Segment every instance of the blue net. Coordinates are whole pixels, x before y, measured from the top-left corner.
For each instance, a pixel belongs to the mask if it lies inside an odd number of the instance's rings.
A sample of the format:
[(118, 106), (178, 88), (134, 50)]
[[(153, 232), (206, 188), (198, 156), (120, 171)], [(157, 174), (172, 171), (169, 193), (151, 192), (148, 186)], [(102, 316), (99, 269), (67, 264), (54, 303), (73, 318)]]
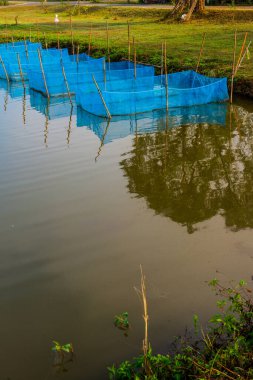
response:
[(47, 89), (50, 96), (57, 96), (64, 95), (68, 93), (68, 89), (73, 95), (77, 90), (78, 86), (84, 85), (92, 80), (92, 74), (98, 71), (102, 72), (104, 59), (98, 59), (90, 61), (82, 62), (78, 64), (74, 63), (54, 65), (48, 64), (43, 64), (45, 79), (44, 79), (42, 71), (40, 67), (32, 66), (28, 73), (29, 83), (31, 88), (41, 92), (46, 95)]
[[(13, 81), (28, 80), (28, 70), (35, 68), (40, 68), (40, 63), (38, 51), (34, 48), (38, 45), (36, 44), (32, 45), (28, 45), (31, 49), (24, 49), (24, 45), (17, 47), (21, 49), (17, 51), (16, 47), (11, 47), (7, 49), (0, 50), (0, 55), (5, 66), (5, 68), (10, 80)], [(60, 62), (63, 61), (65, 65), (70, 63), (70, 61), (67, 49), (58, 50), (56, 49), (49, 49), (47, 50), (40, 50), (40, 53), (42, 61), (44, 65), (50, 64), (52, 68), (52, 66), (59, 67)], [(6, 78), (6, 74), (2, 64), (0, 64), (0, 78)]]
[[(67, 64), (63, 62), (64, 71), (66, 76), (65, 80), (62, 67), (58, 65), (43, 64), (48, 92), (52, 96), (64, 95), (68, 92), (67, 85), (72, 94), (78, 93), (78, 89), (85, 88), (86, 94), (88, 91), (91, 95), (92, 92), (97, 93), (93, 80), (93, 74), (99, 84), (103, 84), (105, 80), (110, 90), (112, 83), (113, 85), (113, 89), (117, 88), (119, 91), (124, 85), (125, 81), (131, 78), (134, 78), (134, 69), (124, 69), (104, 70), (104, 58), (84, 61), (79, 63), (73, 62)], [(41, 69), (38, 67), (32, 66), (28, 73), (30, 87), (45, 94), (46, 92), (45, 83)], [(148, 88), (151, 76), (154, 72), (152, 67), (144, 67), (136, 67), (136, 75), (138, 75), (139, 87), (140, 88), (145, 84), (145, 88)], [(145, 80), (145, 76), (149, 78), (148, 80)]]
[[(100, 87), (101, 94), (96, 90), (94, 85), (89, 88), (78, 90), (77, 101), (85, 110), (95, 115), (107, 117), (106, 105), (111, 115), (127, 115), (146, 112), (166, 108), (168, 93), (168, 103), (169, 107), (177, 107), (197, 105), (224, 101), (228, 99), (227, 78), (210, 78), (199, 74), (193, 71), (186, 71), (168, 75), (168, 91), (166, 91), (166, 75), (151, 77), (147, 89), (142, 83), (141, 88), (134, 84), (135, 80), (131, 80), (125, 81), (123, 86), (119, 92), (118, 83), (112, 84), (108, 88), (108, 83)], [(150, 83), (152, 83), (152, 88), (150, 88)]]

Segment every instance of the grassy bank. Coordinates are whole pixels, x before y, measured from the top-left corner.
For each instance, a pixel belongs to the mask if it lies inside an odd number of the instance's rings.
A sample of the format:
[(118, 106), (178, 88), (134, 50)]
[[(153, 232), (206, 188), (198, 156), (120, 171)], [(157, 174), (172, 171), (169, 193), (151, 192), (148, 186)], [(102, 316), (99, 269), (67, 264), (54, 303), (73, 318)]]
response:
[[(200, 66), (200, 71), (205, 74), (230, 77), (233, 53), (233, 38), (234, 30), (238, 29), (238, 55), (245, 31), (249, 31), (249, 40), (253, 39), (253, 11), (244, 11), (231, 8), (231, 10), (209, 11), (202, 17), (195, 18), (188, 24), (183, 24), (171, 18), (171, 11), (161, 8), (152, 9), (148, 8), (114, 7), (92, 7), (70, 8), (66, 3), (57, 6), (49, 5), (45, 8), (32, 6), (20, 7), (5, 7), (0, 9), (1, 41), (12, 38), (17, 39), (27, 37), (31, 34), (33, 41), (38, 39), (43, 42), (47, 42), (48, 46), (56, 45), (58, 30), (60, 34), (60, 46), (70, 46), (71, 38), (69, 18), (72, 12), (72, 20), (74, 44), (80, 46), (80, 51), (87, 51), (90, 40), (91, 46), (91, 53), (96, 56), (107, 53), (106, 23), (108, 23), (110, 56), (112, 60), (127, 58), (128, 54), (128, 36), (127, 23), (129, 20), (131, 40), (134, 35), (137, 53), (137, 60), (159, 65), (161, 61), (161, 45), (163, 41), (167, 41), (169, 71), (196, 68), (203, 32), (207, 33), (205, 46)], [(234, 89), (238, 92), (249, 93), (253, 94), (253, 58), (245, 61), (238, 74), (238, 81)], [(54, 23), (54, 16), (56, 12), (59, 17), (60, 21), (57, 31)]]

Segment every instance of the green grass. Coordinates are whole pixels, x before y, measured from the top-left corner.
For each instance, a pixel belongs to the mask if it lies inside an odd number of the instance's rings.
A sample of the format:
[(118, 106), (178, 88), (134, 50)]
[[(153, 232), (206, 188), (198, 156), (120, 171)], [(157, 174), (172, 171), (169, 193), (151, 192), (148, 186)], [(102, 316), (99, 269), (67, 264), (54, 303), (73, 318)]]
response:
[[(114, 7), (82, 7), (79, 13), (77, 8), (72, 9), (64, 3), (56, 6), (48, 5), (46, 9), (31, 6), (21, 7), (4, 7), (0, 9), (0, 37), (3, 42), (6, 38), (11, 40), (11, 36), (17, 39), (29, 36), (31, 30), (32, 40), (40, 39), (43, 43), (45, 34), (48, 45), (56, 45), (57, 38), (53, 15), (58, 14), (60, 20), (59, 27), (61, 46), (70, 46), (71, 37), (69, 19), (70, 12), (73, 12), (72, 20), (73, 26), (74, 44), (80, 46), (80, 51), (87, 51), (90, 35), (92, 29), (91, 47), (94, 56), (107, 53), (106, 22), (109, 26), (109, 43), (111, 60), (128, 57), (128, 44), (127, 21), (129, 21), (131, 38), (135, 37), (138, 60), (160, 65), (161, 59), (161, 45), (163, 41), (167, 41), (169, 71), (196, 68), (203, 32), (207, 33), (205, 46), (199, 70), (204, 73), (219, 76), (225, 75), (230, 76), (233, 56), (234, 32), (236, 28), (238, 32), (238, 45), (237, 52), (238, 56), (245, 31), (249, 32), (248, 40), (253, 39), (253, 10), (246, 11), (234, 9), (228, 10), (208, 10), (204, 16), (194, 18), (190, 23), (186, 24), (173, 20), (170, 11), (162, 8), (152, 9), (148, 8)], [(238, 78), (249, 82), (253, 81), (253, 59), (245, 60), (238, 74)], [(15, 25), (15, 16), (18, 16), (18, 25)]]

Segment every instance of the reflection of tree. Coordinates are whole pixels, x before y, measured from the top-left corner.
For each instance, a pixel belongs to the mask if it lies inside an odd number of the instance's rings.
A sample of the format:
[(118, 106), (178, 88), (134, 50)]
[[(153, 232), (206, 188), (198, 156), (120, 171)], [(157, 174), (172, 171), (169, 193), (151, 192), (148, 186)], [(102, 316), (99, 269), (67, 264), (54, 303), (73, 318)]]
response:
[(122, 161), (121, 165), (129, 181), (128, 187), (130, 192), (146, 199), (148, 206), (156, 211), (187, 227), (189, 233), (194, 231), (194, 224), (205, 220), (219, 213), (223, 215), (226, 221), (226, 225), (234, 229), (239, 229), (247, 227), (253, 227), (253, 162), (252, 158), (253, 146), (253, 114), (246, 113), (241, 107), (235, 107), (231, 116), (232, 124), (225, 127), (203, 124), (195, 124), (168, 129), (152, 134), (136, 136), (130, 156)]

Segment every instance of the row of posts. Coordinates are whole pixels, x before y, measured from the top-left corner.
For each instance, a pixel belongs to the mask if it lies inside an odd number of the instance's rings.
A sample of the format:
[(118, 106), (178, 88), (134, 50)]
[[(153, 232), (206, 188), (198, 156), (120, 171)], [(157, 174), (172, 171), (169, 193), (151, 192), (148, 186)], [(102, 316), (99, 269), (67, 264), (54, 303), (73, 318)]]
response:
[[(232, 104), (233, 98), (234, 79), (240, 67), (248, 49), (251, 43), (246, 44), (248, 33), (246, 32), (240, 51), (240, 52), (237, 62), (236, 60), (237, 38), (237, 30), (234, 36), (234, 45), (233, 60), (231, 84), (230, 101)], [(168, 85), (167, 64), (167, 44), (162, 42), (161, 67), (161, 75), (165, 74), (166, 104), (167, 111), (169, 106)], [(134, 36), (131, 43), (130, 29), (130, 25), (128, 21), (127, 25), (128, 39), (128, 61), (131, 61), (131, 44), (133, 49), (134, 73), (135, 80), (137, 76), (137, 68), (136, 49), (135, 40)], [(47, 97), (49, 98), (50, 96), (47, 85), (45, 72), (43, 66), (41, 54), (40, 50), (38, 48), (38, 55), (44, 83)], [(198, 72), (199, 67), (204, 48), (204, 45), (206, 37), (206, 32), (203, 36), (198, 59), (196, 70)], [(108, 61), (110, 64), (109, 26), (107, 21), (106, 26), (107, 56)], [(99, 88), (98, 84), (93, 76), (94, 85), (95, 84), (106, 110), (108, 117), (111, 117), (107, 106), (103, 97), (102, 92)], [(72, 105), (72, 100), (66, 75), (63, 63), (61, 58), (62, 66), (62, 71), (68, 94)], [(70, 15), (70, 28), (71, 38), (72, 54), (75, 54), (72, 19)], [(21, 79), (24, 82), (24, 77), (19, 55), (17, 52), (17, 58)], [(92, 33), (92, 25), (90, 28), (89, 34), (88, 55), (91, 51)], [(7, 81), (9, 82), (8, 74), (5, 65), (1, 56), (0, 57), (0, 64), (2, 65)], [(80, 49), (78, 44), (76, 51), (76, 62), (79, 63), (79, 53)], [(29, 55), (26, 40), (24, 36), (24, 44), (27, 57), (29, 60)], [(57, 46), (60, 51), (60, 43), (59, 32), (57, 32)], [(106, 85), (106, 66), (104, 62), (104, 81)], [(45, 33), (44, 34), (44, 41), (45, 47), (47, 50), (48, 46)], [(30, 41), (32, 41), (31, 28), (30, 30)], [(12, 43), (14, 47), (14, 40), (11, 36)], [(38, 30), (37, 32), (37, 38), (38, 36)]]

